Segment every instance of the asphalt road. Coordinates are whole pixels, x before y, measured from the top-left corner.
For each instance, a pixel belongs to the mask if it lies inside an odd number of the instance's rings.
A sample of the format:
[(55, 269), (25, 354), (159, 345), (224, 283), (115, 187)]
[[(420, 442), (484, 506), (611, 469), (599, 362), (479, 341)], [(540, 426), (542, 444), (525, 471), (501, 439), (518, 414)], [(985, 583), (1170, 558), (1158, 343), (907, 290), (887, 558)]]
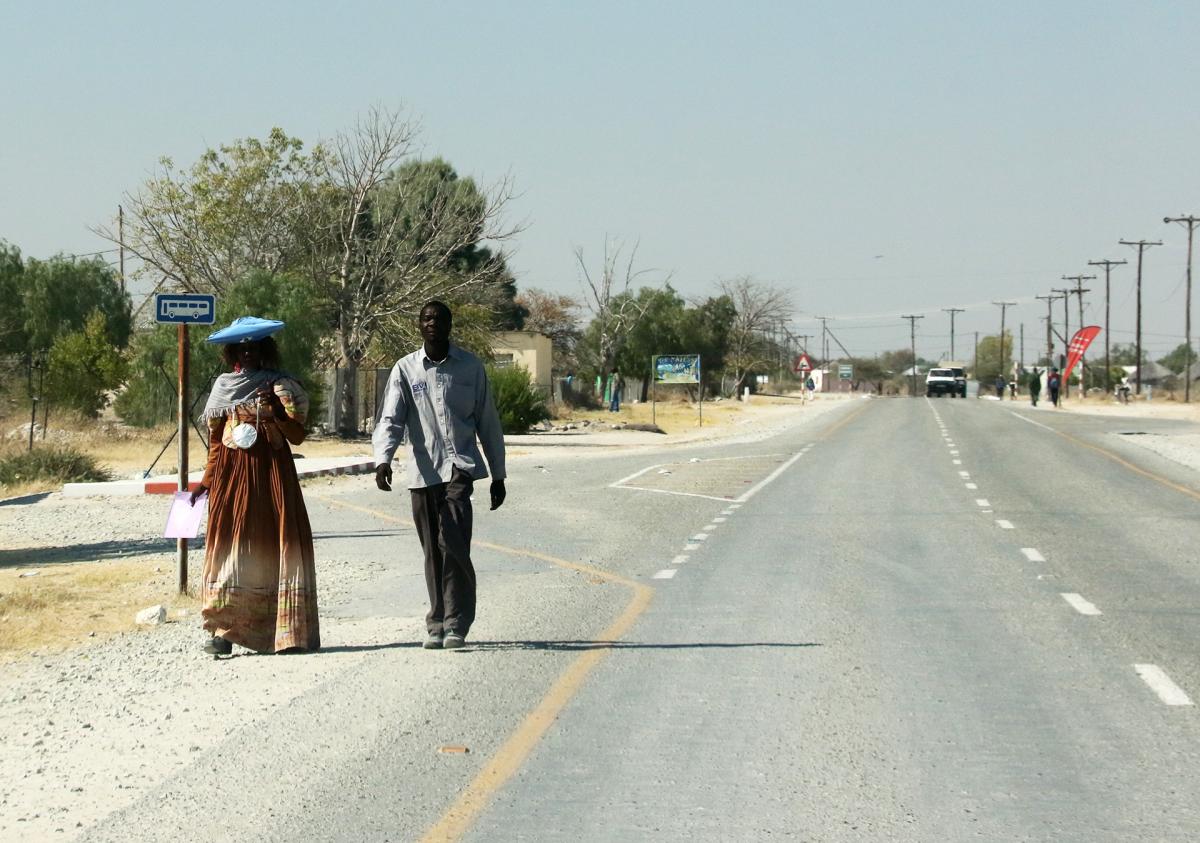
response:
[(373, 649), (265, 722), (249, 722), (215, 750), (85, 835), (88, 840), (180, 839), (189, 833), (210, 840), (763, 840), (1192, 840), (1200, 838), (1200, 721), (1200, 683), (1199, 481), (1194, 474), (1130, 445), (1118, 432), (1181, 430), (1179, 423), (1128, 424), (978, 400), (861, 400), (768, 441), (649, 454), (576, 456), (515, 472), (504, 509), (476, 515), (481, 602), (471, 647), (459, 652), (424, 652), (417, 647), (424, 596), (405, 496), (380, 494), (356, 479), (307, 496), (322, 553), (387, 562), (380, 574), (326, 612), (337, 619), (395, 619), (398, 643)]

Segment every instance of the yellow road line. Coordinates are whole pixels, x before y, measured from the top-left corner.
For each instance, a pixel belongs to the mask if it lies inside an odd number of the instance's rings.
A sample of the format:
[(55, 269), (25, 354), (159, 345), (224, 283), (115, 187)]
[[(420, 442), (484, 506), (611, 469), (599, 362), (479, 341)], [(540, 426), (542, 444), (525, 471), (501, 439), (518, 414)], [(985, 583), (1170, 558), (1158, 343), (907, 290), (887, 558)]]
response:
[[(542, 737), (580, 688), (587, 677), (609, 653), (610, 648), (600, 647), (581, 653), (557, 679), (542, 699), (492, 757), (455, 801), (421, 839), (426, 843), (456, 841), (468, 830), (498, 790), (516, 773)], [(477, 540), (474, 545), (503, 553), (541, 560), (560, 567), (584, 573), (630, 588), (634, 595), (618, 618), (600, 634), (600, 640), (606, 642), (616, 641), (623, 637), (649, 605), (654, 594), (654, 589), (636, 581), (596, 568), (534, 551), (509, 547)], [(377, 510), (318, 495), (312, 496), (334, 506), (354, 510), (394, 523), (411, 524), (411, 521)]]
[(1116, 454), (1100, 446), (1090, 443), (1063, 431), (1051, 428), (1056, 433), (1074, 443), (1097, 452), (1133, 472), (1155, 481), (1167, 487), (1191, 497), (1200, 500), (1200, 492), (1189, 487), (1177, 483), (1128, 461)]

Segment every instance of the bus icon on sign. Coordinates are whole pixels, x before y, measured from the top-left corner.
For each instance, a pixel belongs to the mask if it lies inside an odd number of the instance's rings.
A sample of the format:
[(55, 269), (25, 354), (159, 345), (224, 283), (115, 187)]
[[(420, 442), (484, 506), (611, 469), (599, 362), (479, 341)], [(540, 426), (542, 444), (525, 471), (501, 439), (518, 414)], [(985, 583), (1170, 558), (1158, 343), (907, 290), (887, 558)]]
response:
[(156, 298), (156, 321), (160, 323), (213, 324), (215, 320), (215, 296), (206, 294), (158, 294)]

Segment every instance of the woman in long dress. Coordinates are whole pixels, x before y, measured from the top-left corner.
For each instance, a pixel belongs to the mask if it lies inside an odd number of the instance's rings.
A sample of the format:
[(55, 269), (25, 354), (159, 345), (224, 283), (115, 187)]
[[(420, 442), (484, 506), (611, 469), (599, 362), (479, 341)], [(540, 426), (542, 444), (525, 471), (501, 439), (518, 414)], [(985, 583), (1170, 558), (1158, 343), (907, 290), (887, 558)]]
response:
[(192, 500), (208, 491), (209, 509), (202, 586), (202, 626), (212, 636), (203, 649), (212, 654), (230, 654), (235, 643), (261, 653), (314, 650), (320, 647), (313, 537), (289, 443), (296, 446), (304, 441), (308, 397), (298, 382), (278, 369), (278, 351), (270, 335), (283, 324), (245, 316), (209, 338), (210, 342), (224, 342), (224, 358), (233, 370), (218, 376), (204, 411), (211, 435), (204, 477)]

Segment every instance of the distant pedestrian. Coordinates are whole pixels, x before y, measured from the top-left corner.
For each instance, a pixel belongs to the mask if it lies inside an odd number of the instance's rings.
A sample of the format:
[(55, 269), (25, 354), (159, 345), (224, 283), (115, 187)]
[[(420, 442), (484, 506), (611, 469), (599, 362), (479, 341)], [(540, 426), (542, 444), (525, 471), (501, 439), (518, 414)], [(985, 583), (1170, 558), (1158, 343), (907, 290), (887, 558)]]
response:
[(1008, 385), (1011, 400), (1015, 400), (1017, 392), (1017, 384), (1015, 380), (1010, 380), (1008, 383)]
[(998, 398), (1003, 399), (1004, 392), (1006, 384), (1004, 379), (1001, 375), (997, 375), (994, 382), (994, 385), (996, 392)]
[(505, 501), (505, 451), (501, 425), (483, 364), (475, 355), (449, 342), (453, 317), (447, 304), (432, 300), (421, 308), (418, 323), (424, 346), (399, 360), (391, 370), (388, 388), (373, 435), (376, 483), (383, 492), (392, 490), (392, 472), (390, 464), (401, 441), (407, 437), (411, 448), (406, 470), (414, 520), (425, 559), (425, 577), (431, 607), (426, 617), (426, 649), (455, 649), (463, 646), (476, 614), (476, 575), (470, 556), (473, 511), (471, 501), (474, 482), (489, 476), (479, 449), (480, 444), (491, 470), (490, 509), (495, 510)]
[(806, 396), (808, 400), (812, 399), (816, 388), (815, 381), (811, 376), (806, 378), (805, 383)]
[(1031, 400), (1032, 406), (1036, 407), (1041, 390), (1041, 372), (1035, 367), (1032, 371), (1028, 386)]
[(621, 396), (624, 383), (618, 369), (614, 368), (610, 377), (610, 403), (609, 410), (614, 413), (619, 412)]
[(1061, 381), (1057, 368), (1051, 367), (1047, 382), (1047, 387), (1052, 405), (1058, 408), (1059, 404), (1059, 397)]

